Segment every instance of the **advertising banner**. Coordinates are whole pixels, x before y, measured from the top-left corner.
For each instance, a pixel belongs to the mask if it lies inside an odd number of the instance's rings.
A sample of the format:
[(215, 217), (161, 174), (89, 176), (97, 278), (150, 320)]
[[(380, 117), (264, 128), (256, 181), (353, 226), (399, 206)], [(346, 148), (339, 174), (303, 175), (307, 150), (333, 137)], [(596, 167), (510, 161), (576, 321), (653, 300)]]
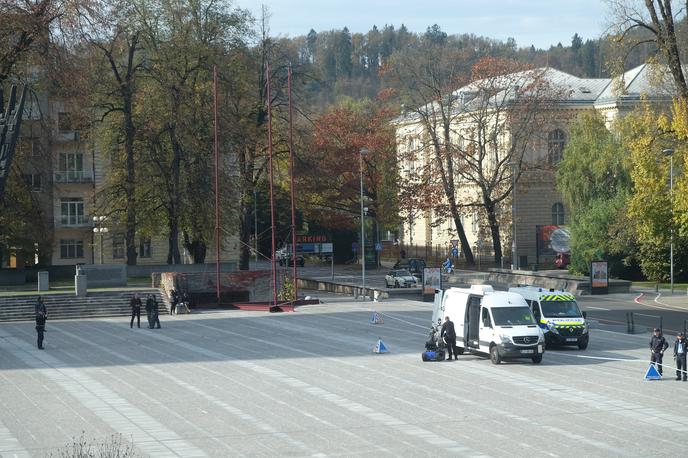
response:
[(607, 294), (608, 292), (609, 279), (608, 274), (608, 261), (592, 261), (590, 270), (591, 288), (591, 294)]
[(430, 267), (424, 267), (423, 284), (423, 295), (434, 295), (436, 290), (441, 290), (442, 286), (441, 283), (441, 268)]

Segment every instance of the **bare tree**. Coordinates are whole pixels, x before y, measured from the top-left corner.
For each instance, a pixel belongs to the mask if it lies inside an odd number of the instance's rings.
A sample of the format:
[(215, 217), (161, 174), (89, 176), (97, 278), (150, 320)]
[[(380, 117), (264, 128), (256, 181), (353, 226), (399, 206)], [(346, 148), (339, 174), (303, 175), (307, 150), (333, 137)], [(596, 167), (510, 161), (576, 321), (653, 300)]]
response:
[(474, 265), (474, 257), (461, 220), (461, 200), (457, 177), (456, 164), (452, 152), (452, 126), (458, 113), (458, 100), (452, 96), (452, 91), (467, 81), (466, 66), (467, 60), (463, 51), (441, 45), (428, 39), (422, 47), (401, 52), (392, 62), (386, 73), (400, 92), (407, 111), (398, 122), (399, 126), (406, 123), (420, 124), (422, 132), (416, 132), (422, 141), (407, 149), (405, 159), (412, 163), (418, 163), (425, 151), (431, 151), (433, 168), (417, 169), (402, 183), (401, 208), (409, 206), (428, 211), (445, 212), (453, 220), (466, 261)]
[[(677, 35), (677, 28), (681, 21), (680, 16), (685, 19), (687, 3), (669, 0), (608, 0), (615, 22), (611, 28), (616, 37), (617, 42), (625, 46), (621, 58), (621, 64), (625, 61), (626, 56), (636, 47), (645, 43), (654, 43), (664, 62), (667, 66), (674, 82), (679, 96), (684, 99), (688, 99), (688, 86), (682, 65), (681, 47)], [(673, 6), (678, 3), (684, 3), (676, 12)]]

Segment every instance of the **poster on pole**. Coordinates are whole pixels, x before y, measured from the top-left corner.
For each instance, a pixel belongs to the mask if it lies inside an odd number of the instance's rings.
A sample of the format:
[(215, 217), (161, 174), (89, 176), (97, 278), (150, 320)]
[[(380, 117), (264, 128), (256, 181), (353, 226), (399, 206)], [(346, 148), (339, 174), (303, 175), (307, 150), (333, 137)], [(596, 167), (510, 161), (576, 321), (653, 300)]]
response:
[(423, 277), (423, 295), (430, 295), (434, 296), (436, 290), (441, 290), (441, 268), (430, 267), (425, 267)]
[(592, 261), (590, 270), (591, 294), (607, 294), (608, 292), (609, 279), (608, 274), (608, 261)]

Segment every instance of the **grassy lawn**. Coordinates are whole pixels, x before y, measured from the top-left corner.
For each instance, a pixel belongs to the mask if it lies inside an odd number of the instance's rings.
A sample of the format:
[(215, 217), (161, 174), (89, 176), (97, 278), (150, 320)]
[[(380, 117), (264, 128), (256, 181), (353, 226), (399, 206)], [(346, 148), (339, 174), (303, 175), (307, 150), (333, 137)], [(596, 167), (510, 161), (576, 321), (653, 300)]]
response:
[[(656, 284), (655, 282), (647, 281), (632, 281), (633, 286), (639, 287), (654, 288)], [(674, 290), (684, 290), (688, 289), (688, 283), (674, 283)], [(670, 283), (659, 283), (659, 289), (670, 289), (671, 286)]]

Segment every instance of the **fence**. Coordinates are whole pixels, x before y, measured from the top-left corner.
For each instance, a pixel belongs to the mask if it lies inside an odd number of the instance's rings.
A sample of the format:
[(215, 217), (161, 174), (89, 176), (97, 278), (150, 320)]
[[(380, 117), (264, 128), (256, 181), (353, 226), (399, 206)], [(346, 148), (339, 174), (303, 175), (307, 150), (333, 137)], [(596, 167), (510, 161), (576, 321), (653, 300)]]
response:
[[(663, 331), (664, 319), (663, 315), (657, 315), (634, 312), (627, 312), (626, 314), (627, 334), (634, 334), (636, 331), (636, 325), (637, 323), (641, 332), (658, 328)], [(684, 319), (682, 332), (686, 335), (688, 324), (688, 319)]]

